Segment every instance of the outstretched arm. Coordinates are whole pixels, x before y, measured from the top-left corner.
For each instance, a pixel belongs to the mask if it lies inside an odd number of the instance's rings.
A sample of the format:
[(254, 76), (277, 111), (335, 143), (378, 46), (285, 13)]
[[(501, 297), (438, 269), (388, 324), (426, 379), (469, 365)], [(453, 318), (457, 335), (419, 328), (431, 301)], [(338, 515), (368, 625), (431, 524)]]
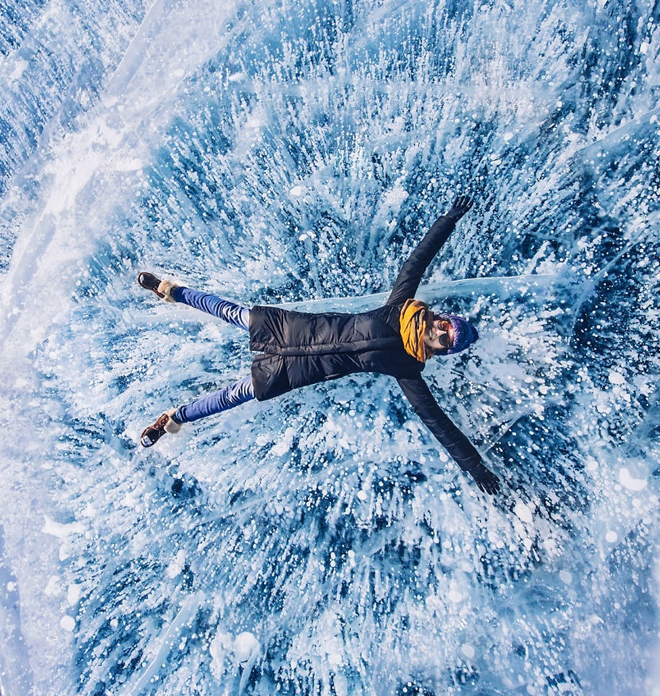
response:
[(414, 297), (422, 277), (431, 262), (446, 241), (453, 230), (457, 221), (472, 207), (473, 201), (467, 196), (459, 196), (454, 202), (450, 210), (436, 221), (404, 264), (396, 280), (395, 284), (386, 304), (401, 304), (406, 300)]
[(422, 377), (413, 378), (401, 378), (397, 380), (406, 397), (419, 417), (462, 469), (472, 476), (481, 490), (492, 495), (500, 491), (499, 478), (494, 474), (483, 464), (481, 456), (467, 438), (455, 425), (439, 406)]

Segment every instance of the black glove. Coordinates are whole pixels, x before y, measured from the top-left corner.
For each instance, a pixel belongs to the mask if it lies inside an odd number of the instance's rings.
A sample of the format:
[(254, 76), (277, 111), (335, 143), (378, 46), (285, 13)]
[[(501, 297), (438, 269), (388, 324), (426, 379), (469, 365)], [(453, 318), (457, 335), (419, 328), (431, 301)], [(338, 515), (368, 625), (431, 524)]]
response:
[(484, 492), (493, 495), (500, 491), (500, 486), (499, 477), (492, 472), (480, 462), (469, 471), (469, 472), (473, 477), (479, 488)]
[(453, 203), (451, 209), (446, 214), (446, 216), (452, 219), (457, 222), (463, 215), (469, 211), (473, 204), (473, 200), (467, 195), (463, 195), (457, 197)]

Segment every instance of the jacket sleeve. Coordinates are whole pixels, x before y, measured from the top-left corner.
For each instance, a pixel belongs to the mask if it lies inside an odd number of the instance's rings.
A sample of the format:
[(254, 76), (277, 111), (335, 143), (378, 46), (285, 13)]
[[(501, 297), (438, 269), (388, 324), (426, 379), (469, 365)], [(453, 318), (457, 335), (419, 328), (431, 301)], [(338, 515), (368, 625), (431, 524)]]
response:
[(463, 470), (469, 472), (482, 461), (481, 456), (467, 438), (455, 425), (439, 406), (422, 377), (413, 378), (397, 378), (398, 383), (416, 413), (451, 456)]
[(401, 269), (386, 304), (401, 304), (410, 298), (414, 298), (422, 277), (428, 266), (439, 251), (455, 227), (455, 221), (450, 217), (442, 216), (435, 222), (404, 264)]

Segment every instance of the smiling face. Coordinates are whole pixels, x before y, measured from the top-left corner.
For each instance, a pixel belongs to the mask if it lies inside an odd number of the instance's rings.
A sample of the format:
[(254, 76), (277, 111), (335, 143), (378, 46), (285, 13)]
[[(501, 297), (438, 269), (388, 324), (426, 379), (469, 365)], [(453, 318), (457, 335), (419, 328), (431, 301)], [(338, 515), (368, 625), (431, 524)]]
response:
[(432, 314), (431, 321), (428, 322), (427, 329), (424, 335), (424, 342), (428, 350), (434, 354), (446, 354), (448, 349), (452, 347), (454, 343), (454, 330), (451, 322), (440, 318)]

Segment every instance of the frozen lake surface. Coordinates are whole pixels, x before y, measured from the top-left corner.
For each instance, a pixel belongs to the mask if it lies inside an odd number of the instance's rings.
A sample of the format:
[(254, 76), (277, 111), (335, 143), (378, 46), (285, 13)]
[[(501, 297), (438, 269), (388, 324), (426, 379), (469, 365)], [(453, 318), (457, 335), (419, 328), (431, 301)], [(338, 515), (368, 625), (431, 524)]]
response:
[[(660, 694), (660, 415), (659, 395), (660, 291), (660, 8), (650, 0), (431, 0), (186, 1), (96, 0), (5, 0), (0, 7), (0, 626), (0, 696), (147, 695), (442, 696)], [(478, 199), (434, 263), (419, 294), (433, 304), (471, 317), (482, 336), (472, 351), (436, 362), (424, 372), (440, 402), (502, 479), (505, 491), (495, 500), (486, 498), (442, 452), (389, 377), (361, 374), (258, 403), (186, 427), (148, 451), (137, 446), (138, 433), (161, 412), (246, 375), (251, 361), (244, 334), (186, 307), (166, 305), (136, 286), (137, 271), (148, 270), (244, 304), (279, 304), (316, 310), (360, 311), (381, 304), (407, 254), (460, 190)]]

